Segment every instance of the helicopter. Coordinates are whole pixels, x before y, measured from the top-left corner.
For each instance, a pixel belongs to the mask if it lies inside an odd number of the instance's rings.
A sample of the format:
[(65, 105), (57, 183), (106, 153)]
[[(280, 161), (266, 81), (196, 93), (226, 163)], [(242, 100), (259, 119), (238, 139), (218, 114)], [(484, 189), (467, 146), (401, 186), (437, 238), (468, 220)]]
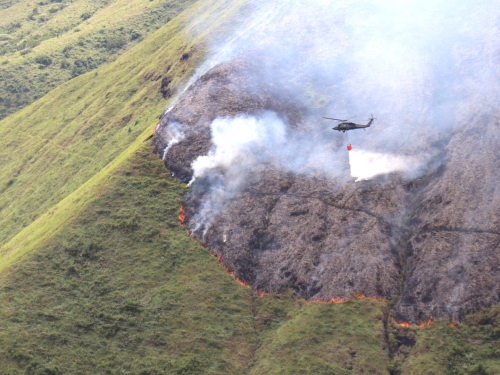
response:
[(371, 126), (372, 123), (375, 118), (373, 118), (373, 113), (368, 123), (366, 125), (353, 123), (354, 122), (349, 122), (349, 120), (356, 117), (356, 116), (350, 118), (346, 120), (333, 118), (323, 117), (323, 118), (337, 121), (341, 122), (335, 126), (331, 129), (335, 130), (345, 132), (349, 130), (360, 129), (364, 129)]

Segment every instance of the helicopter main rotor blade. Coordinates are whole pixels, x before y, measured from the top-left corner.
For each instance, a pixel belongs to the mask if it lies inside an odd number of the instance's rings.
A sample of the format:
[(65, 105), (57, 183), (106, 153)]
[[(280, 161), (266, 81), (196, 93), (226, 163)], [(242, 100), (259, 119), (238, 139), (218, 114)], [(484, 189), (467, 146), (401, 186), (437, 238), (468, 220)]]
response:
[(354, 116), (346, 120), (342, 120), (345, 121), (349, 121), (349, 120), (354, 118), (358, 116)]
[(322, 117), (325, 119), (327, 119), (339, 121), (348, 121), (346, 120), (338, 119), (334, 118)]

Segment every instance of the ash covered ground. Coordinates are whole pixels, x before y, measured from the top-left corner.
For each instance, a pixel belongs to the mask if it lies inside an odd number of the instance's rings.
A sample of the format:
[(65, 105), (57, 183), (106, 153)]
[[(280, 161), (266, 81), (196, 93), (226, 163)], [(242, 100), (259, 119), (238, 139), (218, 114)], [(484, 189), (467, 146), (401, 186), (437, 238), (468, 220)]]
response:
[[(500, 160), (498, 94), (491, 80), (497, 77), (499, 48), (492, 46), (493, 36), (483, 30), (455, 24), (462, 13), (494, 23), (480, 8), (456, 9), (457, 14), (439, 21), (449, 28), (445, 38), (416, 32), (441, 16), (446, 2), (435, 7), (433, 13), (412, 28), (396, 24), (370, 38), (363, 33), (389, 15), (383, 7), (358, 7), (359, 2), (335, 4), (315, 0), (311, 8), (302, 8), (295, 2), (256, 10), (252, 32), (221, 62), (216, 62), (189, 87), (162, 117), (155, 141), (156, 150), (174, 176), (191, 185), (185, 199), (186, 224), (194, 238), (208, 247), (235, 276), (262, 293), (291, 287), (308, 300), (347, 299), (361, 294), (395, 301), (394, 319), (414, 323), (447, 316), (458, 321), (463, 314), (500, 302), (500, 204), (499, 200)], [(350, 132), (354, 150), (347, 152), (345, 135), (331, 131), (333, 125), (320, 117), (347, 117), (361, 113), (379, 117), (367, 132)], [(316, 12), (334, 15), (327, 20)], [(365, 17), (360, 30), (355, 21)], [(471, 32), (469, 39), (463, 37), (463, 30)], [(384, 46), (373, 50), (374, 43)]]

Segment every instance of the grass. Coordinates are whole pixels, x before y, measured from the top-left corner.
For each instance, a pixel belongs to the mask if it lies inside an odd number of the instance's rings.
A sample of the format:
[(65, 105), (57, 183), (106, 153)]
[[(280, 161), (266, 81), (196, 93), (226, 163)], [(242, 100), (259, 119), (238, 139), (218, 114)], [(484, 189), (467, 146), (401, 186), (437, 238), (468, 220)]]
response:
[[(44, 236), (22, 233), (27, 242), (21, 248), (33, 247), (13, 262), (2, 259), (3, 269), (0, 285), (0, 354), (4, 373), (72, 373), (189, 374), (193, 373), (244, 374), (346, 374), (353, 373), (392, 374), (494, 373), (500, 365), (498, 344), (500, 308), (495, 307), (469, 317), (463, 324), (451, 328), (446, 320), (434, 322), (429, 328), (409, 328), (394, 326), (388, 320), (386, 302), (357, 299), (339, 304), (308, 303), (288, 289), (260, 298), (250, 289), (242, 286), (230, 277), (209, 252), (187, 237), (177, 218), (186, 186), (173, 178), (147, 144), (137, 141), (101, 173), (64, 200), (45, 218), (45, 228), (58, 228)], [(391, 344), (385, 337), (389, 334), (394, 337)], [(390, 360), (390, 352), (395, 353), (395, 360)], [(11, 249), (19, 255), (21, 250)]]
[[(367, 364), (366, 356), (345, 353), (346, 345), (362, 351), (374, 348), (383, 355), (382, 343), (380, 303), (371, 301), (351, 302), (341, 305), (308, 304), (289, 291), (261, 298), (232, 279), (209, 253), (188, 237), (179, 223), (178, 213), (186, 187), (172, 178), (159, 159), (151, 153), (150, 146), (139, 144), (129, 150), (124, 158), (95, 185), (91, 196), (80, 210), (48, 237), (39, 242), (30, 254), (5, 268), (0, 281), (0, 355), (5, 373), (135, 373), (292, 373), (297, 370), (308, 373), (343, 368), (345, 355), (354, 368), (372, 369), (381, 374), (387, 365), (387, 355), (374, 364)], [(366, 335), (350, 332), (342, 333), (343, 325), (350, 321), (363, 323)], [(319, 363), (313, 362), (314, 348), (327, 351)], [(58, 221), (55, 215), (47, 221)]]
[[(230, 2), (206, 1), (191, 7), (139, 44), (122, 55), (114, 62), (77, 77), (58, 87), (32, 105), (0, 121), (0, 227), (0, 246), (6, 243), (24, 228), (30, 225), (57, 203), (77, 189), (113, 160), (148, 129), (152, 129), (171, 98), (164, 98), (161, 93), (162, 76), (172, 80), (169, 87), (173, 92), (184, 84), (203, 60), (206, 42), (226, 38), (232, 21), (247, 4), (244, 0)], [(200, 27), (196, 21), (210, 16), (215, 20), (210, 28)], [(181, 57), (186, 53), (190, 54), (188, 60)]]
[(140, 43), (148, 36), (175, 17), (195, 1), (165, 0), (136, 0), (94, 1), (89, 0), (32, 2), (23, 0), (3, 10), (0, 22), (0, 96), (0, 119), (9, 115), (32, 103), (62, 83), (114, 60), (125, 51)]
[(302, 373), (323, 374), (332, 373), (337, 374), (364, 373), (385, 374), (389, 361), (389, 352), (384, 347), (384, 332), (382, 308), (383, 303), (363, 299), (350, 301), (340, 304), (325, 304), (313, 303), (307, 304), (300, 310), (291, 310), (288, 314), (288, 320), (280, 325), (256, 352), (256, 365), (250, 373), (255, 374), (277, 374), (281, 373), (298, 374)]
[(192, 9), (175, 19), (149, 38), (126, 53), (116, 61), (74, 79), (53, 90), (37, 102), (0, 122), (1, 149), (0, 160), (2, 167), (0, 174), (0, 244), (4, 244), (23, 228), (28, 226), (62, 199), (80, 186), (113, 160), (146, 130), (152, 128), (168, 103), (160, 93), (161, 77), (169, 74), (175, 77), (172, 86), (187, 80), (202, 56), (202, 52), (196, 53), (189, 60), (179, 61), (178, 52), (189, 49), (194, 40), (188, 38), (181, 32), (186, 21), (197, 9)]
[[(238, 367), (247, 354), (252, 334), (239, 352), (227, 351), (227, 341), (236, 341), (251, 330), (249, 319), (235, 319), (228, 316), (220, 322), (218, 314), (251, 315), (251, 301), (256, 298), (245, 288), (233, 287), (233, 280), (222, 272), (216, 260), (187, 238), (176, 217), (186, 187), (171, 178), (161, 162), (144, 146), (135, 152), (108, 176), (98, 190), (97, 196), (72, 220), (42, 244), (30, 258), (18, 263), (4, 276), (1, 296), (4, 301), (2, 316), (2, 358), (6, 358), (8, 371), (49, 371), (75, 373), (103, 372), (116, 373), (123, 371), (136, 374), (154, 367), (156, 373), (170, 372), (188, 373), (200, 367), (226, 370)], [(225, 308), (214, 314), (213, 307), (221, 300)], [(223, 356), (225, 361), (206, 362), (213, 356)], [(13, 292), (21, 297), (12, 299)], [(137, 358), (129, 360), (135, 352)]]
[(436, 322), (431, 327), (421, 330), (416, 337), (416, 342), (409, 352), (409, 357), (401, 367), (401, 374), (475, 374), (479, 375), (500, 373), (500, 306), (493, 306), (466, 317), (463, 322), (452, 327), (448, 319), (444, 319)]

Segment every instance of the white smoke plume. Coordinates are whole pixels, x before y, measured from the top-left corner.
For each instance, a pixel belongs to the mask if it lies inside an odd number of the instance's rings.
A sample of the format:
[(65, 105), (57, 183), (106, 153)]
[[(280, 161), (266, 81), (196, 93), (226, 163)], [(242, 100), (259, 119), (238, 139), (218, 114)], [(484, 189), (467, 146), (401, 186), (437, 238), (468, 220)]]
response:
[[(286, 121), (273, 112), (268, 111), (259, 116), (240, 115), (234, 118), (216, 118), (211, 125), (213, 147), (207, 155), (199, 156), (191, 165), (194, 172), (193, 177), (188, 186), (192, 185), (196, 179), (210, 179), (209, 191), (204, 194), (205, 198), (189, 226), (194, 234), (199, 231), (204, 235), (219, 212), (223, 209), (226, 202), (241, 191), (252, 168), (264, 162), (271, 162), (278, 167), (303, 175), (312, 174), (334, 179), (341, 173), (338, 166), (339, 152), (348, 153), (346, 149), (338, 150), (329, 146), (331, 142), (318, 139), (313, 133), (294, 134), (289, 131)], [(350, 151), (351, 175), (359, 181), (369, 179), (379, 175), (395, 172), (413, 172), (421, 165), (415, 158), (363, 151)]]
[[(295, 173), (318, 173), (332, 181), (345, 178), (348, 157), (351, 175), (357, 182), (394, 172), (402, 172), (414, 176), (442, 144), (438, 141), (455, 128), (463, 126), (471, 116), (481, 114), (497, 105), (500, 89), (500, 3), (492, 0), (424, 0), (420, 2), (405, 0), (278, 0), (255, 2), (257, 8), (252, 15), (245, 15), (245, 22), (222, 44), (218, 38), (209, 47), (208, 59), (195, 75), (192, 81), (219, 62), (226, 61), (242, 54), (262, 59), (261, 76), (252, 78), (280, 87), (286, 84), (288, 90), (295, 90), (307, 108), (306, 123), (294, 134), (289, 133), (286, 119), (268, 113), (259, 117), (216, 118), (212, 124), (213, 150), (193, 162), (193, 185), (194, 179), (210, 178), (209, 190), (195, 219), (199, 229), (206, 228), (233, 192), (240, 190), (250, 169), (260, 161), (270, 160)], [(378, 118), (366, 132), (357, 130), (349, 133), (354, 149), (348, 155), (342, 135), (332, 131), (333, 122), (322, 120), (322, 116), (340, 118), (358, 117), (352, 121), (364, 124), (371, 113)]]
[(209, 173), (214, 169), (222, 167), (226, 169), (230, 168), (233, 164), (237, 163), (239, 168), (250, 166), (254, 161), (251, 156), (255, 149), (261, 148), (269, 144), (279, 145), (285, 142), (285, 127), (283, 123), (275, 114), (268, 113), (260, 118), (245, 115), (234, 118), (218, 118), (213, 121), (211, 125), (212, 141), (214, 146), (210, 151), (208, 155), (198, 157), (192, 164), (193, 172), (194, 170), (193, 178), (188, 186), (192, 184), (196, 178), (204, 176), (207, 172)]
[(360, 150), (353, 150), (349, 152), (349, 161), (352, 177), (357, 178), (356, 182), (370, 179), (377, 176), (394, 172), (414, 172), (421, 166), (421, 162), (416, 158), (393, 155)]
[(165, 160), (168, 152), (171, 147), (176, 144), (183, 140), (185, 138), (185, 134), (183, 130), (181, 129), (182, 125), (176, 122), (172, 122), (174, 123), (170, 123), (167, 129), (168, 131), (169, 140), (163, 152), (162, 159), (163, 160)]
[[(212, 41), (213, 44), (209, 50), (206, 60), (197, 68), (186, 84), (183, 85), (183, 89), (177, 97), (165, 110), (163, 114), (164, 115), (171, 111), (176, 105), (183, 93), (204, 74), (218, 64), (229, 61), (250, 44), (254, 44), (254, 39), (255, 33), (268, 27), (270, 23), (276, 16), (277, 5), (272, 3), (267, 3), (263, 2), (258, 8), (255, 8), (252, 17), (248, 17), (244, 15), (239, 19), (232, 20), (233, 22), (240, 25), (229, 39), (221, 41)], [(209, 28), (213, 27), (214, 20), (202, 20), (194, 18), (186, 27), (186, 30), (196, 30), (196, 34), (203, 34)]]

